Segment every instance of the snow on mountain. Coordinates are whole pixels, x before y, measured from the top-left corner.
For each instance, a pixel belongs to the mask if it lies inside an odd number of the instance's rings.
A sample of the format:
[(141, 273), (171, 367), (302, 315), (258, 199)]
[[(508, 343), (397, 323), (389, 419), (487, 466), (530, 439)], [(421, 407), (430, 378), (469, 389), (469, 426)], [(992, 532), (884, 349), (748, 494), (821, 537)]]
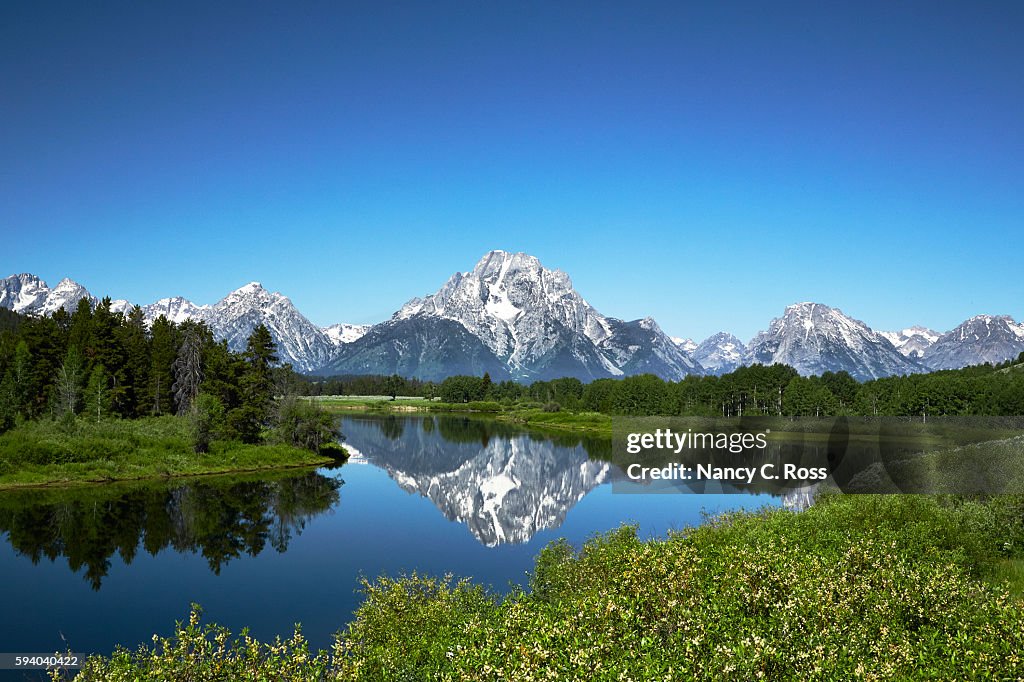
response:
[(336, 345), (351, 343), (365, 335), (372, 325), (366, 324), (356, 324), (340, 323), (322, 329), (327, 336)]
[(1007, 316), (978, 315), (967, 320), (951, 331), (938, 338), (924, 353), (923, 361), (932, 370), (951, 369), (986, 363), (998, 363), (1015, 358), (1024, 350), (1024, 325)]
[(0, 280), (0, 305), (13, 311), (25, 314), (38, 314), (42, 308), (50, 291), (46, 283), (36, 276), (28, 273), (21, 273)]
[(131, 312), (135, 305), (124, 299), (116, 299), (111, 301), (110, 308), (112, 312), (121, 313), (127, 317)]
[(698, 345), (695, 341), (689, 338), (675, 337), (669, 337), (673, 342), (687, 353), (692, 354), (697, 349)]
[[(558, 446), (531, 438), (525, 434), (502, 438), (489, 438), (485, 425), (481, 424), (480, 438), (458, 442), (446, 440), (440, 433), (445, 417), (425, 417), (422, 429), (417, 421), (406, 422), (401, 426), (384, 427), (379, 421), (357, 421), (346, 426), (346, 447), (351, 446), (369, 462), (382, 468), (405, 490), (430, 500), (447, 519), (463, 524), (478, 541), (489, 547), (527, 542), (539, 531), (557, 528), (563, 523), (569, 510), (591, 491), (610, 478), (611, 464), (591, 459), (582, 445)], [(401, 438), (387, 432), (387, 428), (402, 428)]]
[(704, 370), (697, 362), (666, 335), (652, 318), (648, 317), (640, 320), (626, 322), (612, 318), (606, 318), (612, 334), (597, 346), (610, 360), (618, 373), (629, 375), (651, 373), (665, 378), (678, 379), (690, 374), (703, 374)]
[(880, 331), (879, 334), (889, 340), (900, 353), (907, 357), (920, 359), (929, 347), (937, 341), (941, 334), (925, 327), (919, 326), (914, 326), (898, 331)]
[(732, 371), (744, 363), (746, 352), (746, 347), (738, 338), (731, 334), (724, 332), (719, 332), (709, 337), (696, 346), (691, 353), (692, 357), (710, 374), (721, 375)]
[[(269, 293), (259, 283), (253, 282), (233, 292), (214, 305), (199, 306), (182, 297), (165, 298), (141, 308), (148, 325), (161, 315), (176, 323), (193, 320), (206, 322), (218, 340), (226, 339), (231, 350), (243, 350), (253, 329), (261, 323), (266, 325), (278, 346), (278, 353), (282, 362), (290, 362), (297, 370), (309, 372), (324, 366), (333, 358), (337, 344), (327, 332), (314, 325), (297, 310), (288, 298), (279, 293)], [(73, 312), (79, 300), (85, 298), (95, 307), (99, 302), (85, 287), (66, 277), (51, 289), (39, 278), (30, 274), (18, 274), (0, 280), (0, 305), (24, 314), (47, 315), (61, 308)], [(134, 306), (128, 300), (111, 300), (111, 310), (128, 315)], [(344, 328), (338, 335), (353, 337), (366, 329), (356, 325), (335, 325)]]
[(83, 286), (65, 277), (52, 289), (38, 277), (24, 272), (0, 280), (0, 305), (23, 314), (34, 315), (44, 315), (51, 314), (62, 308), (73, 313), (79, 300), (83, 298), (87, 299), (94, 305), (99, 302)]
[[(701, 373), (700, 367), (649, 319), (627, 322), (602, 316), (575, 291), (569, 277), (562, 271), (544, 268), (536, 257), (497, 250), (485, 254), (471, 272), (456, 273), (434, 294), (408, 301), (386, 324), (387, 334), (368, 335), (342, 350), (338, 360), (328, 371), (346, 373), (358, 369), (349, 356), (366, 355), (364, 347), (377, 344), (371, 355), (379, 359), (388, 357), (409, 367), (401, 342), (407, 324), (419, 334), (439, 320), (455, 321), (488, 350), (515, 379), (530, 380), (575, 376), (585, 380), (648, 371), (676, 380), (688, 373)], [(461, 341), (470, 348), (472, 343)]]
[(485, 255), (470, 273), (457, 273), (435, 294), (408, 302), (394, 317), (405, 319), (417, 314), (427, 314), (459, 322), (513, 369), (529, 374), (529, 368), (558, 346), (560, 332), (582, 334), (596, 344), (610, 336), (609, 324), (572, 287), (570, 279), (564, 272), (543, 268), (537, 258), (522, 253), (512, 254), (502, 251), (492, 251)]
[(142, 307), (147, 323), (150, 323), (162, 315), (169, 321), (179, 324), (190, 319), (199, 321), (204, 319), (209, 312), (210, 306), (198, 306), (187, 299), (180, 297), (164, 298), (154, 303)]
[(277, 292), (268, 292), (259, 282), (251, 282), (228, 294), (214, 305), (197, 305), (182, 297), (165, 298), (143, 307), (146, 320), (150, 323), (161, 315), (178, 324), (188, 320), (204, 321), (218, 340), (227, 340), (229, 348), (235, 351), (244, 351), (250, 334), (257, 325), (265, 324), (277, 346), (278, 357), (282, 363), (290, 363), (299, 372), (311, 372), (323, 366), (333, 358), (336, 344), (327, 331), (319, 328), (302, 315), (287, 297)]
[(760, 333), (748, 345), (748, 362), (790, 365), (803, 375), (819, 375), (827, 371), (845, 371), (858, 380), (863, 380), (925, 371), (921, 364), (900, 354), (890, 341), (861, 322), (845, 315), (840, 310), (820, 304), (807, 302), (788, 306), (782, 317), (772, 320), (768, 330)]
[(292, 364), (297, 371), (308, 372), (320, 368), (329, 362), (334, 354), (335, 344), (326, 333), (303, 316), (287, 297), (277, 292), (268, 292), (259, 282), (251, 282), (231, 293), (210, 307), (199, 308), (201, 317), (210, 327), (217, 339), (227, 339), (229, 348), (238, 351), (244, 350), (252, 330), (260, 324), (266, 325), (276, 343), (280, 360)]
[[(469, 272), (454, 274), (436, 294), (410, 300), (388, 320), (376, 325), (337, 324), (323, 329), (311, 323), (281, 293), (271, 293), (254, 281), (212, 305), (197, 305), (182, 297), (163, 298), (142, 308), (147, 324), (162, 315), (177, 323), (190, 319), (207, 322), (217, 339), (226, 339), (233, 350), (243, 350), (253, 327), (265, 323), (278, 346), (280, 358), (300, 371), (327, 374), (399, 374), (437, 380), (456, 373), (491, 374), (493, 379), (538, 380), (572, 375), (585, 380), (650, 372), (674, 381), (688, 374), (725, 373), (745, 363), (787, 363), (805, 375), (844, 370), (859, 379), (1006, 361), (1024, 351), (1024, 325), (1007, 316), (978, 315), (943, 335), (919, 325), (894, 332), (876, 332), (833, 307), (812, 303), (792, 304), (745, 348), (734, 336), (722, 332), (700, 342), (667, 336), (651, 317), (629, 322), (603, 316), (578, 295), (566, 273), (545, 268), (531, 255), (492, 250)], [(26, 315), (48, 315), (62, 308), (72, 312), (83, 297), (95, 306), (99, 302), (85, 287), (65, 277), (53, 289), (35, 275), (23, 273), (0, 279), (0, 305)], [(134, 305), (122, 298), (111, 302), (111, 310), (128, 315)]]
[(48, 292), (44, 301), (37, 313), (44, 315), (51, 314), (62, 308), (72, 313), (79, 301), (84, 298), (94, 302), (96, 301), (87, 290), (81, 285), (68, 278), (64, 278), (52, 289)]

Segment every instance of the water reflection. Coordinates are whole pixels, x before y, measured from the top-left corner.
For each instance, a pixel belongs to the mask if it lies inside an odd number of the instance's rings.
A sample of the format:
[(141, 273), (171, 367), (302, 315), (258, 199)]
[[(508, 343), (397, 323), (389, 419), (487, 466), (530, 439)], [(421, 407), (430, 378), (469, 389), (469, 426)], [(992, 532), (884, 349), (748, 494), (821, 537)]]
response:
[(64, 556), (73, 572), (83, 571), (83, 577), (98, 591), (109, 570), (115, 551), (127, 565), (131, 563), (140, 548), (153, 556), (165, 548), (202, 554), (215, 574), (230, 560), (243, 555), (257, 556), (268, 545), (278, 552), (284, 552), (293, 536), (300, 534), (308, 521), (338, 503), (341, 481), (312, 472), (244, 479), (223, 477), (168, 484), (113, 485), (55, 490), (7, 491), (0, 498), (0, 531), (5, 532), (13, 549), (37, 563), (44, 558), (55, 561)]
[(594, 458), (609, 450), (609, 441), (562, 434), (553, 436), (529, 433), (495, 421), (452, 416), (404, 417), (385, 416), (378, 418), (352, 418), (345, 421), (346, 446), (353, 447), (369, 462), (385, 470), (402, 489), (428, 498), (449, 520), (464, 524), (479, 541), (488, 546), (525, 543), (541, 530), (560, 527), (568, 511), (588, 493), (609, 478), (610, 463)]

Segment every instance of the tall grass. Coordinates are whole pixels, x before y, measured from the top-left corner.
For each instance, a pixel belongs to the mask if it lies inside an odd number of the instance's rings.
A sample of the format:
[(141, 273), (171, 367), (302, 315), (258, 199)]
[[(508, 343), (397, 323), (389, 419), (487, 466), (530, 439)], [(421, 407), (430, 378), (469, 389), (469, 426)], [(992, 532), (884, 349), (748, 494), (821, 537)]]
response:
[(107, 419), (98, 421), (79, 418), (71, 421), (38, 420), (26, 422), (0, 436), (0, 488), (61, 483), (96, 482), (260, 469), (294, 465), (315, 465), (329, 460), (304, 450), (284, 445), (248, 445), (232, 441), (213, 441), (208, 453), (194, 453), (188, 422), (172, 415), (131, 420)]

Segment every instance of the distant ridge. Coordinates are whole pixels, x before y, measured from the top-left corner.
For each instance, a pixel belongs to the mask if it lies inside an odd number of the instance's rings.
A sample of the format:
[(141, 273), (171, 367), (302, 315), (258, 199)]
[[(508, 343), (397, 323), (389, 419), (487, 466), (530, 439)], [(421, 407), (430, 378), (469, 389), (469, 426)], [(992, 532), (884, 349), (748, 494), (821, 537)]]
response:
[[(805, 375), (845, 371), (859, 380), (1006, 361), (1024, 352), (1024, 325), (1005, 315), (976, 315), (945, 334), (915, 325), (896, 332), (878, 332), (834, 307), (812, 302), (792, 304), (746, 345), (728, 332), (719, 332), (698, 343), (679, 337), (668, 337), (652, 317), (627, 321), (601, 315), (575, 290), (567, 273), (546, 268), (533, 255), (495, 250), (484, 255), (470, 271), (455, 273), (436, 293), (410, 300), (386, 321), (373, 325), (337, 324), (322, 328), (307, 320), (286, 296), (251, 281), (212, 305), (198, 305), (182, 297), (167, 297), (141, 307), (147, 323), (162, 315), (178, 323), (191, 319), (203, 321), (234, 350), (242, 350), (255, 325), (266, 324), (278, 346), (280, 359), (309, 374), (398, 374), (436, 380), (455, 374), (491, 374), (493, 380), (511, 379), (526, 381), (571, 376), (584, 380), (652, 373), (673, 381), (688, 375), (723, 374), (750, 363), (786, 363)], [(82, 285), (66, 277), (52, 288), (34, 274), (22, 273), (0, 279), (0, 306), (27, 315), (48, 315), (62, 308), (72, 312), (82, 298), (95, 305), (100, 301)], [(112, 310), (126, 314), (135, 306), (124, 299), (112, 300)]]

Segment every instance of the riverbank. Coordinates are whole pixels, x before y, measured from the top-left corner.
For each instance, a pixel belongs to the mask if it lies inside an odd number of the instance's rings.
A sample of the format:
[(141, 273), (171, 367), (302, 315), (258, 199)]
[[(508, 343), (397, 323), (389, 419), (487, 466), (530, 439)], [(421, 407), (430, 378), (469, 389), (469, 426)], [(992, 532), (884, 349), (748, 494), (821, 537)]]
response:
[(301, 634), (274, 644), (233, 636), (215, 625), (203, 625), (197, 610), (169, 637), (135, 650), (120, 649), (109, 657), (91, 657), (78, 679), (87, 681), (186, 677), (197, 680), (254, 677), (297, 680), (660, 679), (718, 680), (777, 679), (1016, 679), (1024, 674), (1024, 604), (1021, 600), (1020, 564), (1024, 535), (1024, 497), (1006, 497), (980, 501), (930, 496), (830, 496), (803, 513), (776, 509), (730, 514), (661, 538), (642, 542), (628, 526), (591, 540), (579, 551), (563, 541), (553, 542), (538, 556), (528, 590), (500, 597), (475, 584), (413, 575), (364, 583), (365, 602), (330, 650), (312, 652)]
[(326, 410), (333, 413), (359, 412), (392, 413), (424, 412), (429, 413), (452, 413), (487, 416), (496, 420), (532, 428), (577, 432), (610, 437), (612, 432), (612, 417), (593, 412), (547, 411), (540, 408), (518, 405), (505, 405), (491, 401), (477, 401), (466, 403), (448, 403), (420, 398), (400, 397), (394, 400), (377, 396), (331, 396), (310, 398)]
[(331, 463), (335, 459), (300, 448), (282, 444), (252, 445), (233, 441), (213, 440), (207, 453), (195, 453), (186, 421), (170, 415), (132, 420), (106, 419), (98, 422), (80, 418), (68, 423), (43, 420), (26, 422), (0, 436), (0, 490), (33, 487), (86, 485), (119, 481), (169, 478), (302, 467), (313, 467)]

